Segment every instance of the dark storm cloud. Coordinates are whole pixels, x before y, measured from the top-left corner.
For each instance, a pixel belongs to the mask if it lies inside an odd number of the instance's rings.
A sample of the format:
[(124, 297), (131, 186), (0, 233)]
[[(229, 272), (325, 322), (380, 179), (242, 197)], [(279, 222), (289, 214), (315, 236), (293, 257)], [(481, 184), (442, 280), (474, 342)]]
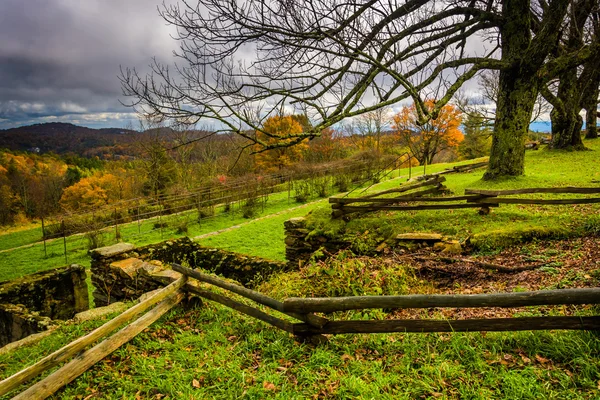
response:
[(1, 0), (0, 5), (0, 100), (0, 128), (47, 121), (75, 122), (90, 126), (122, 126), (134, 117), (127, 108), (120, 105), (119, 100), (121, 92), (118, 76), (120, 66), (144, 67), (150, 63), (151, 57), (156, 56), (159, 60), (170, 61), (175, 42), (171, 39), (169, 29), (157, 13), (157, 1), (147, 0)]

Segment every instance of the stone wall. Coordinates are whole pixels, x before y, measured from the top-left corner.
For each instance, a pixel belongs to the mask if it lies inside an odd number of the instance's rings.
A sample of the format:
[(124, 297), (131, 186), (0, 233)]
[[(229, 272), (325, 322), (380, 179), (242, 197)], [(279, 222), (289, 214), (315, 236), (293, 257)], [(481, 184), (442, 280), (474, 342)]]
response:
[(310, 230), (306, 228), (306, 221), (304, 217), (298, 217), (285, 221), (284, 225), (285, 231), (286, 257), (289, 268), (296, 268), (306, 262), (311, 256), (315, 252), (320, 249), (323, 249), (329, 253), (337, 253), (339, 250), (349, 248), (351, 244), (349, 242), (341, 240), (335, 240), (321, 236), (309, 236)]
[(69, 266), (30, 275), (11, 281), (0, 283), (0, 346), (23, 338), (29, 335), (46, 329), (52, 324), (52, 320), (66, 320), (72, 318), (76, 313), (87, 310), (89, 306), (89, 299), (85, 268), (77, 265)]
[(0, 347), (4, 346), (9, 343), (22, 339), (32, 334), (47, 330), (52, 324), (51, 318), (40, 316), (38, 312), (33, 312), (21, 305), (7, 304), (0, 304)]
[(91, 252), (92, 260), (91, 266), (92, 274), (92, 283), (95, 287), (94, 298), (97, 306), (109, 304), (116, 301), (135, 298), (148, 291), (156, 289), (161, 286), (155, 282), (162, 277), (169, 277), (173, 272), (168, 264), (173, 263), (185, 264), (193, 268), (199, 268), (237, 281), (246, 286), (252, 287), (274, 272), (289, 269), (285, 263), (247, 256), (219, 249), (203, 247), (187, 238), (183, 238), (137, 248), (130, 244), (122, 243), (112, 246), (96, 249)]
[(89, 309), (88, 289), (86, 281), (86, 272), (84, 267), (77, 265), (72, 265), (33, 274), (0, 284), (0, 303), (20, 304), (32, 311), (38, 312), (43, 316), (53, 319), (66, 320), (72, 318), (76, 313)]

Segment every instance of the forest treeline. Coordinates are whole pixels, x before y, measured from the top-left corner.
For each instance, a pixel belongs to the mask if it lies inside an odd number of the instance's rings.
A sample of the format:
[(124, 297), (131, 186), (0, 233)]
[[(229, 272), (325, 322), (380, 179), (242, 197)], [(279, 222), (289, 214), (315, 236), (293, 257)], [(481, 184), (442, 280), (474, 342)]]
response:
[[(406, 107), (396, 114), (376, 112), (364, 115), (351, 124), (324, 130), (321, 136), (312, 140), (306, 140), (298, 145), (254, 153), (255, 147), (245, 139), (236, 135), (214, 134), (204, 131), (164, 128), (154, 128), (141, 133), (126, 132), (130, 157), (115, 157), (110, 147), (106, 147), (106, 155), (73, 154), (39, 153), (28, 151), (0, 150), (0, 224), (22, 224), (33, 219), (67, 213), (77, 213), (95, 209), (126, 200), (149, 197), (184, 195), (211, 185), (221, 185), (245, 177), (247, 181), (259, 179), (261, 175), (286, 175), (319, 165), (321, 170), (340, 160), (356, 161), (371, 160), (386, 156), (402, 156), (413, 165), (484, 156), (489, 150), (491, 133), (482, 119), (468, 117), (463, 121), (461, 112), (450, 106), (445, 112), (428, 126), (416, 128), (412, 107)], [(265, 120), (261, 141), (276, 141), (280, 133), (299, 132), (310, 128), (310, 121), (303, 115), (280, 115)], [(458, 129), (462, 122), (466, 136)]]

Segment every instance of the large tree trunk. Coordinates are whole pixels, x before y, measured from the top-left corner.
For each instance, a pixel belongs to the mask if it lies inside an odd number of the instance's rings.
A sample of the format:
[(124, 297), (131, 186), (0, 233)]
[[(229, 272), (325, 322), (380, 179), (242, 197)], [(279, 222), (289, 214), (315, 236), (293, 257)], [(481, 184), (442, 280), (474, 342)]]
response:
[(554, 149), (564, 149), (581, 150), (585, 149), (581, 136), (581, 129), (583, 124), (583, 120), (579, 113), (581, 109), (581, 98), (580, 87), (577, 75), (577, 71), (574, 69), (564, 73), (561, 75), (556, 97), (553, 102), (554, 107), (551, 113), (552, 131), (552, 140), (551, 147)]
[(551, 147), (555, 149), (585, 150), (585, 147), (582, 142), (581, 131), (583, 124), (583, 119), (579, 114), (576, 109), (572, 109), (567, 112), (560, 112), (556, 108), (551, 111), (552, 135), (552, 140)]
[(597, 103), (592, 106), (585, 106), (586, 114), (586, 139), (594, 139), (598, 138), (597, 119)]
[[(571, 68), (561, 73), (556, 98), (551, 102), (554, 106), (551, 116), (552, 124), (552, 148), (559, 149), (586, 150), (581, 135), (581, 129), (583, 125), (583, 118), (579, 115), (585, 104), (585, 96), (589, 94), (590, 82), (596, 74), (597, 60), (591, 59), (586, 64), (579, 78), (577, 68)], [(596, 0), (580, 0), (571, 4), (571, 9), (567, 39), (563, 50), (574, 52), (584, 46), (585, 23), (596, 4)]]
[(524, 174), (524, 144), (537, 94), (537, 84), (535, 78), (535, 73), (538, 66), (536, 60), (527, 60), (527, 52), (531, 44), (530, 15), (529, 2), (520, 0), (504, 0), (502, 4), (502, 11), (506, 22), (500, 27), (502, 54), (502, 60), (511, 63), (511, 67), (500, 71), (498, 96), (493, 138), (489, 164), (483, 179), (489, 180), (504, 176), (516, 176)]
[(519, 69), (500, 72), (500, 86), (490, 158), (488, 168), (484, 176), (485, 181), (504, 176), (518, 176), (524, 173), (525, 138), (528, 132), (531, 117), (537, 94), (537, 87), (533, 79), (527, 81), (523, 79)]
[[(597, 119), (599, 116), (597, 110), (599, 93), (600, 79), (600, 69), (596, 68), (596, 65), (585, 67), (592, 71), (591, 76), (583, 93), (582, 105), (586, 112), (586, 139), (593, 139), (598, 138)], [(595, 60), (593, 60), (594, 64), (595, 64)]]

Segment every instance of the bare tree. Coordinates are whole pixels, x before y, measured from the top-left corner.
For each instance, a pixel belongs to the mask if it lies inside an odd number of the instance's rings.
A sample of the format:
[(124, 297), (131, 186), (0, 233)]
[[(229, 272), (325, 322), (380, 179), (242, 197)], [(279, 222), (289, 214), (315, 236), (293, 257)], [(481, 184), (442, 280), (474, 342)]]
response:
[(391, 126), (391, 111), (389, 107), (383, 107), (373, 111), (367, 112), (358, 116), (356, 124), (357, 130), (363, 140), (364, 140), (365, 138), (375, 142), (373, 143), (376, 153), (380, 154), (381, 137)]
[[(600, 52), (596, 49), (581, 68), (564, 69), (557, 77), (556, 81), (550, 81), (548, 85), (541, 86), (541, 91), (544, 96), (553, 106), (551, 114), (552, 126), (552, 147), (559, 149), (569, 148), (577, 150), (585, 149), (582, 141), (581, 130), (583, 123), (583, 119), (580, 114), (581, 110), (595, 100), (597, 105), (597, 92), (600, 76), (597, 70), (597, 65), (600, 60)], [(598, 44), (599, 40), (594, 25), (597, 21), (598, 5), (596, 0), (573, 0), (569, 7), (567, 24), (560, 38), (560, 44), (556, 50), (556, 57), (576, 51), (584, 46), (586, 41)]]
[[(133, 99), (131, 104), (155, 119), (171, 119), (193, 123), (206, 119), (216, 120), (227, 131), (237, 133), (263, 149), (287, 146), (318, 135), (324, 128), (356, 116), (409, 99), (414, 102), (420, 125), (435, 118), (463, 84), (484, 69), (500, 70), (499, 93), (494, 138), (487, 178), (523, 174), (523, 143), (539, 86), (562, 70), (581, 64), (590, 50), (586, 47), (573, 54), (566, 54), (546, 63), (548, 56), (554, 51), (559, 33), (556, 28), (563, 23), (570, 0), (408, 0), (400, 2), (369, 0), (341, 3), (335, 0), (277, 1), (251, 0), (241, 2), (225, 0), (201, 0), (197, 6), (187, 2), (163, 7), (161, 14), (166, 21), (177, 28), (180, 49), (177, 55), (180, 61), (173, 69), (155, 62), (151, 75), (141, 76), (134, 70), (127, 69), (122, 72), (123, 93)], [(292, 135), (283, 142), (270, 142), (260, 139), (255, 132), (270, 137), (260, 129), (265, 118), (283, 112), (291, 114), (304, 111), (313, 123), (313, 130)], [(468, 51), (468, 43), (484, 43), (479, 51)], [(426, 98), (437, 99), (433, 108), (424, 107)]]

